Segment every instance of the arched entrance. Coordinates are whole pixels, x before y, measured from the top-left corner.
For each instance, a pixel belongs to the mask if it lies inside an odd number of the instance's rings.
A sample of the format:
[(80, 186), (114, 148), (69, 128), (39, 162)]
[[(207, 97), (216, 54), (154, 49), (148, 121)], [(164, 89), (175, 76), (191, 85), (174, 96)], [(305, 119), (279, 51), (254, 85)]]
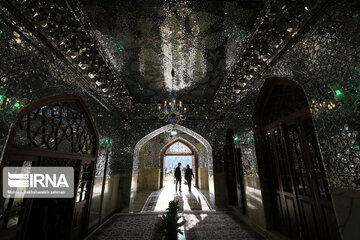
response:
[(20, 196), (16, 198), (1, 198), (0, 205), (5, 207), (0, 208), (1, 221), (0, 219), (0, 239), (49, 239), (50, 235), (52, 239), (80, 239), (86, 235), (92, 189), (97, 151), (97, 135), (93, 121), (83, 102), (78, 96), (67, 94), (49, 97), (32, 104), (25, 108), (18, 114), (17, 119), (11, 131), (1, 166), (17, 166), (21, 168), (39, 166), (56, 166), (60, 168), (66, 166), (74, 167), (74, 198), (24, 198)]
[(333, 208), (323, 164), (316, 137), (307, 100), (301, 87), (293, 81), (278, 78), (267, 80), (262, 88), (256, 107), (254, 118), (256, 141), (259, 163), (259, 170), (263, 189), (265, 184), (272, 190), (262, 192), (269, 193), (268, 200), (272, 202), (268, 209), (271, 213), (274, 227), (293, 239), (340, 239), (338, 228)]
[(165, 186), (164, 185), (164, 181), (172, 181), (174, 177), (174, 170), (179, 162), (183, 163), (182, 164), (182, 168), (185, 168), (188, 163), (191, 169), (192, 167), (195, 178), (195, 186), (198, 186), (198, 166), (196, 157), (194, 152), (189, 144), (182, 140), (178, 139), (167, 146), (165, 148), (162, 152), (163, 152), (163, 159), (161, 169), (161, 187)]
[[(168, 124), (150, 133), (142, 138), (136, 145), (134, 150), (133, 167), (131, 187), (131, 193), (130, 206), (133, 205), (136, 194), (139, 190), (142, 191), (142, 186), (144, 182), (141, 176), (143, 168), (144, 162), (142, 159), (142, 152), (144, 148), (152, 140), (168, 131), (175, 130), (188, 136), (197, 142), (198, 146), (193, 148), (193, 151), (200, 147), (200, 148), (204, 149), (199, 153), (198, 172), (198, 179), (197, 181), (200, 189), (208, 190), (210, 202), (215, 203), (214, 175), (213, 174), (213, 161), (212, 148), (208, 141), (198, 134), (187, 128), (183, 126), (176, 124)], [(155, 188), (154, 187), (151, 189), (158, 189), (160, 185), (161, 165), (163, 160), (160, 150), (155, 152), (152, 146), (151, 151), (157, 154), (153, 159), (158, 159), (159, 163), (159, 167), (157, 167), (156, 171), (159, 170), (159, 174), (156, 173), (155, 176), (159, 176), (158, 180), (160, 184)], [(146, 182), (150, 182), (147, 179)], [(145, 157), (148, 159), (148, 156)]]

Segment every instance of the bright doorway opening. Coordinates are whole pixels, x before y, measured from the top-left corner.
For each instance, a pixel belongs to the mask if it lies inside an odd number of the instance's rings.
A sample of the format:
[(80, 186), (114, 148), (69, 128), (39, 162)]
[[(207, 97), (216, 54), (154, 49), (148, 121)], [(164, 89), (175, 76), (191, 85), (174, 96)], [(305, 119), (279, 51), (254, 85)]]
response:
[(188, 164), (193, 171), (195, 178), (192, 184), (197, 186), (197, 166), (195, 157), (194, 152), (188, 144), (180, 140), (173, 143), (166, 148), (164, 152), (163, 165), (162, 173), (161, 186), (165, 186), (165, 182), (174, 182), (175, 178), (174, 179), (175, 168), (177, 167), (179, 162), (181, 163), (182, 181), (185, 181), (184, 176), (186, 167)]

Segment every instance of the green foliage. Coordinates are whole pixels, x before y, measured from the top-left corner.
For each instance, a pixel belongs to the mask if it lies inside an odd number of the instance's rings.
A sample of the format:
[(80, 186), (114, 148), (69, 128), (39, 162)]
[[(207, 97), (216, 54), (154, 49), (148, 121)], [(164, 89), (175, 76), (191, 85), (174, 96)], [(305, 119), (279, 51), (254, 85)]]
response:
[(173, 200), (169, 202), (169, 205), (164, 214), (162, 215), (161, 220), (159, 224), (156, 224), (155, 229), (159, 232), (164, 236), (166, 240), (176, 240), (177, 238), (177, 233), (183, 234), (183, 233), (179, 228), (185, 224), (185, 221), (179, 222), (178, 222), (181, 217), (178, 216), (178, 212), (179, 208), (180, 208), (179, 203), (177, 200)]

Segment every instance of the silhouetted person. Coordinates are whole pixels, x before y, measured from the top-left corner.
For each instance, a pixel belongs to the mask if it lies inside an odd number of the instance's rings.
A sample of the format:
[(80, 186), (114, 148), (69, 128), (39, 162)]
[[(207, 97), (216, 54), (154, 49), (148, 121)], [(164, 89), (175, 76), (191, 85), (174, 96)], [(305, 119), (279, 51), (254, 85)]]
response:
[(179, 182), (179, 190), (181, 193), (181, 172), (180, 168), (181, 164), (179, 161), (178, 166), (175, 170), (176, 187), (175, 189), (177, 192), (177, 186)]
[(192, 179), (194, 176), (192, 169), (189, 168), (189, 165), (185, 166), (187, 167), (185, 173), (185, 178), (188, 184), (189, 190), (190, 193), (191, 191), (191, 183)]

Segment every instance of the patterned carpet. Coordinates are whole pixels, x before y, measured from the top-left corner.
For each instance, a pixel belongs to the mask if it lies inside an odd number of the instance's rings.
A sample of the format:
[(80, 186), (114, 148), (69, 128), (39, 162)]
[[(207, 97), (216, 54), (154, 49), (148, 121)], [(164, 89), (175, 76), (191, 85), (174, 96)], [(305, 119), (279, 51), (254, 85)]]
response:
[[(155, 224), (160, 221), (161, 214), (165, 211), (168, 206), (169, 201), (176, 199), (179, 201), (180, 209), (186, 222), (184, 227), (186, 240), (238, 240), (247, 240), (264, 239), (249, 227), (238, 220), (230, 212), (224, 211), (211, 211), (214, 210), (198, 189), (193, 188), (191, 193), (186, 189), (182, 192), (176, 192), (173, 184), (168, 183), (165, 187), (148, 195), (144, 195), (143, 202), (145, 203), (142, 209), (142, 213), (124, 214), (116, 214), (93, 234), (86, 240), (157, 240), (161, 239), (161, 235), (154, 230)], [(148, 196), (146, 202), (145, 197)]]
[(184, 213), (184, 217), (186, 221), (185, 228), (186, 240), (195, 240), (199, 239), (214, 240), (248, 240), (263, 239), (263, 238), (247, 226), (235, 218), (231, 213), (223, 212), (201, 212), (197, 213)]
[(155, 224), (159, 222), (161, 215), (159, 214), (118, 214), (115, 215), (99, 229), (86, 240), (154, 240), (161, 239), (161, 235), (154, 230)]
[(160, 190), (152, 192), (147, 199), (141, 212), (154, 212), (155, 210), (156, 205), (158, 201), (160, 195), (162, 191), (162, 189), (160, 189)]
[[(247, 226), (239, 221), (229, 212), (202, 212), (184, 213), (183, 216), (186, 221), (185, 228), (185, 234), (186, 240), (249, 240), (264, 239)], [(161, 235), (154, 230), (154, 225), (160, 220), (161, 214), (146, 214), (118, 214), (113, 217), (104, 225), (86, 240), (157, 240), (161, 239)]]

